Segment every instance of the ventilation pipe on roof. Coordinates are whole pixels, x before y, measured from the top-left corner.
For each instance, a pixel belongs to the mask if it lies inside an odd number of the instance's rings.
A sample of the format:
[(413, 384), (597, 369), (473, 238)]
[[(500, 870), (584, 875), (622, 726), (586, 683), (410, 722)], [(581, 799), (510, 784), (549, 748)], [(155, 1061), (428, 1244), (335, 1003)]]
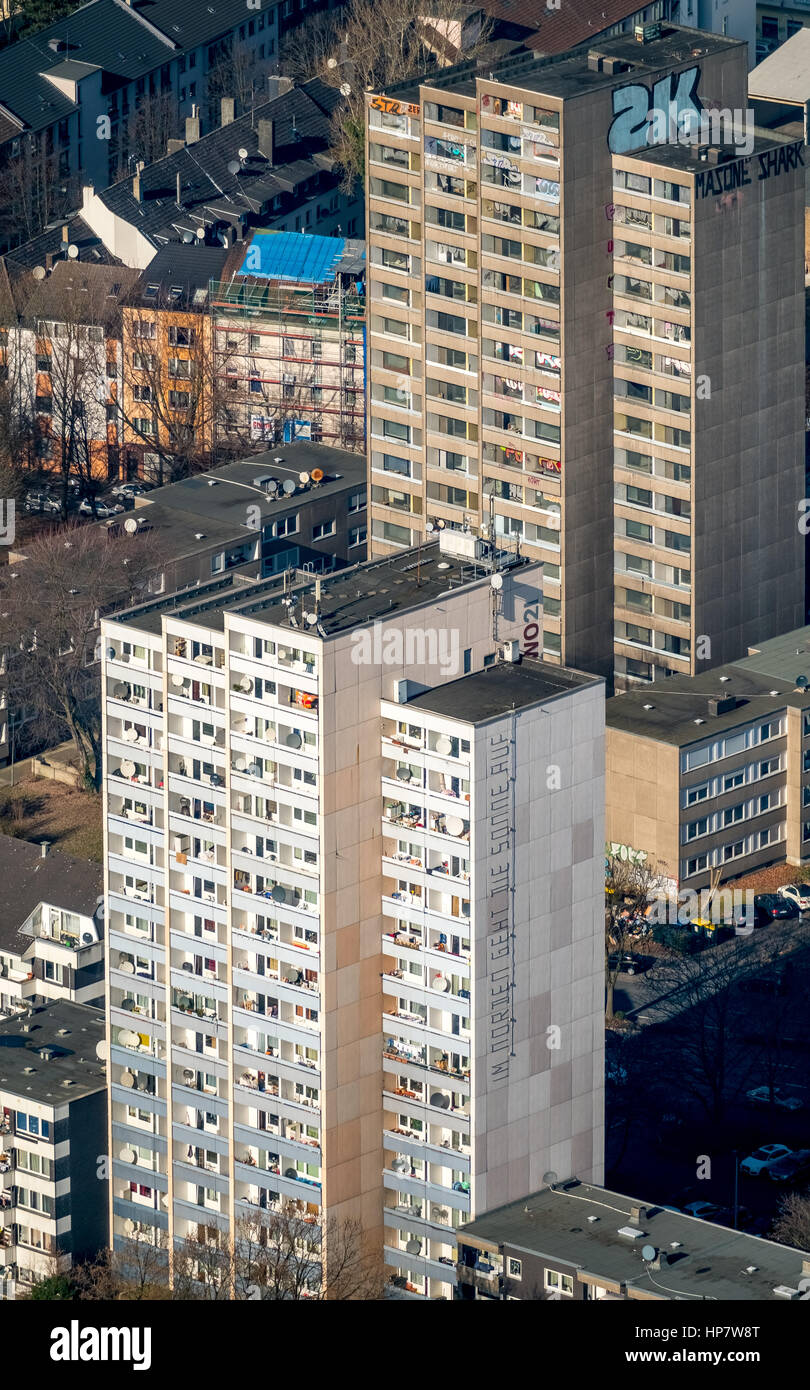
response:
[(186, 145), (190, 145), (200, 140), (201, 136), (201, 127), (200, 118), (198, 112), (198, 107), (196, 104), (192, 106), (192, 115), (186, 118), (185, 125), (185, 141)]

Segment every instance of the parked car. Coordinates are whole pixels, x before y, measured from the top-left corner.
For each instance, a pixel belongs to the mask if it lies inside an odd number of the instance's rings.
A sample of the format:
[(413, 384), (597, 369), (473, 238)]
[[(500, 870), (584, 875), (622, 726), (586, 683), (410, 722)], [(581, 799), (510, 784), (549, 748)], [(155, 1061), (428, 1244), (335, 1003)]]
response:
[(84, 498), (79, 505), (79, 513), (83, 515), (94, 515), (100, 519), (110, 518), (124, 511), (124, 506), (116, 502), (108, 502), (101, 499), (96, 499), (94, 512), (93, 502), (88, 498)]
[(760, 1147), (742, 1161), (740, 1165), (740, 1172), (750, 1176), (761, 1176), (774, 1164), (780, 1160), (791, 1155), (793, 1150), (782, 1144), (768, 1144)]
[(24, 495), (23, 506), (23, 510), (28, 514), (42, 512), (45, 504), (50, 498), (50, 494), (42, 490), (30, 490)]
[(45, 497), (42, 507), (43, 513), (47, 515), (61, 515), (62, 511), (62, 503), (61, 498), (50, 495)]
[(616, 952), (609, 957), (609, 965), (611, 969), (615, 969), (618, 962), (619, 973), (625, 973), (631, 976), (646, 970), (649, 963), (646, 958), (640, 957), (630, 952), (625, 952), (619, 957)]
[(797, 884), (787, 884), (777, 888), (777, 895), (794, 903), (801, 912), (810, 910), (810, 885), (802, 882)]
[(770, 919), (781, 919), (794, 918), (799, 915), (799, 908), (795, 903), (774, 893), (754, 895), (754, 909), (759, 909)]
[(705, 1200), (701, 1201), (697, 1200), (686, 1204), (682, 1209), (683, 1213), (704, 1220), (715, 1221), (725, 1213), (725, 1209), (717, 1204)]
[(772, 1098), (770, 1089), (765, 1085), (748, 1091), (746, 1095), (749, 1102), (760, 1105), (770, 1105), (772, 1100), (774, 1105), (782, 1109), (793, 1111), (803, 1109), (803, 1101), (797, 1097), (785, 1095), (780, 1089), (774, 1088)]
[(768, 1169), (768, 1177), (774, 1181), (780, 1183), (803, 1177), (810, 1172), (810, 1150), (804, 1149), (795, 1151), (785, 1156)]

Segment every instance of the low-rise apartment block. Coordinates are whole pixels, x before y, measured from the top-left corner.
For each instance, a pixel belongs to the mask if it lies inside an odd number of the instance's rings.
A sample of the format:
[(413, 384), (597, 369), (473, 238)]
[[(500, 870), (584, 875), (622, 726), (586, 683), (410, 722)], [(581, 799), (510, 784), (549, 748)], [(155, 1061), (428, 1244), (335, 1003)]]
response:
[(104, 969), (103, 876), (101, 864), (76, 858), (50, 849), (47, 842), (37, 845), (2, 834), (0, 838), (0, 876), (4, 885), (0, 905), (0, 1015), (11, 1016), (26, 1008), (61, 999), (104, 1008)]
[(669, 682), (652, 692), (630, 691), (607, 701), (607, 842), (645, 853), (678, 888), (707, 888), (715, 872), (722, 883), (770, 863), (806, 864), (810, 858), (810, 630), (804, 627), (762, 644), (745, 659), (692, 679)]
[[(238, 585), (229, 573), (188, 595), (170, 596), (103, 622), (106, 878), (111, 966), (108, 976), (113, 1239), (136, 1233), (157, 1242), (228, 1237), (245, 1221), (290, 1209), (326, 1241), (329, 1222), (356, 1219), (402, 1295), (451, 1297), (457, 1227), (475, 1211), (531, 1190), (551, 1161), (600, 1174), (602, 1140), (601, 821), (603, 688), (599, 680), (520, 659), (519, 644), (537, 606), (538, 565), (453, 537), (319, 579), (303, 574)], [(132, 714), (120, 694), (135, 678), (147, 695), (137, 748), (126, 737)], [(118, 953), (144, 958), (136, 981), (118, 969)], [(137, 850), (128, 842), (134, 801), (140, 818)]]
[(107, 1142), (104, 1013), (67, 1000), (57, 1000), (13, 1020), (0, 1020), (1, 1073), (0, 1078), (0, 1295), (7, 1300), (29, 1292), (36, 1280), (70, 1268), (75, 1261), (93, 1256), (107, 1245), (107, 1184), (103, 1169)]
[(306, 439), (360, 452), (365, 449), (365, 243), (337, 237), (256, 232), (231, 257), (219, 281), (211, 286), (214, 363), (218, 408), (215, 433), (222, 448), (261, 443), (271, 444)]
[(810, 1265), (808, 1252), (633, 1198), (574, 1178), (558, 1183), (554, 1177), (552, 1184), (532, 1194), (527, 1200), (493, 1210), (470, 1224), (460, 1236), (457, 1297), (464, 1300), (588, 1301), (792, 1301), (805, 1298)]

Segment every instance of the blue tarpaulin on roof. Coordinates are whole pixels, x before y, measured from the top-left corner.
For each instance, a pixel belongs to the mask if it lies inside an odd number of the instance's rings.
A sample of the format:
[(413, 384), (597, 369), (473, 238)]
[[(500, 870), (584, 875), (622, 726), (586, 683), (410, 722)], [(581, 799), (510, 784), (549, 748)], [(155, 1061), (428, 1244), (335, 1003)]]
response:
[(256, 232), (238, 273), (276, 280), (285, 280), (309, 283), (321, 283), (334, 280), (336, 266), (343, 256), (345, 242), (343, 238), (321, 236), (291, 232), (267, 233)]

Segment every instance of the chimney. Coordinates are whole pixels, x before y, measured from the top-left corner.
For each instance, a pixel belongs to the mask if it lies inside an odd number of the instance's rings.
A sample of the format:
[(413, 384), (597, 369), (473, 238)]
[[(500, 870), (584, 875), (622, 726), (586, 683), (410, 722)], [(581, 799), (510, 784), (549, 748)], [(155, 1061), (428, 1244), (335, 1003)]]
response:
[(646, 1219), (647, 1213), (646, 1207), (638, 1205), (640, 1206), (632, 1206), (630, 1210), (630, 1217), (634, 1225), (638, 1226)]
[(266, 119), (260, 119), (258, 123), (258, 146), (259, 152), (272, 166), (274, 162), (274, 121)]
[(185, 147), (185, 140), (178, 138), (170, 138), (167, 143), (167, 155), (170, 156), (184, 149)]
[(178, 170), (176, 177), (176, 202), (178, 207), (182, 207), (182, 181), (181, 174)]
[(271, 100), (285, 94), (292, 89), (294, 84), (291, 78), (286, 76), (272, 75), (268, 75), (268, 98)]
[(47, 273), (51, 272), (53, 265), (54, 257), (53, 253), (46, 253), (45, 258), (45, 268)]
[(186, 118), (185, 127), (185, 140), (186, 146), (198, 142), (201, 135), (201, 126), (198, 111), (198, 107), (196, 104), (192, 106), (192, 115)]
[(803, 1258), (802, 1263), (802, 1269), (801, 1271), (802, 1277), (810, 1277), (810, 1258)]
[(235, 99), (230, 97), (223, 97), (221, 100), (221, 126), (224, 127), (234, 122), (235, 118)]
[(50, 846), (50, 842), (44, 839), (40, 844), (41, 854), (41, 858), (44, 859), (48, 857), (49, 850)]
[(62, 246), (66, 248), (69, 243), (69, 228), (68, 224), (63, 224), (62, 229)]
[(135, 174), (132, 181), (133, 195), (139, 205), (143, 200), (141, 184), (141, 174), (145, 166), (143, 161), (138, 161)]

